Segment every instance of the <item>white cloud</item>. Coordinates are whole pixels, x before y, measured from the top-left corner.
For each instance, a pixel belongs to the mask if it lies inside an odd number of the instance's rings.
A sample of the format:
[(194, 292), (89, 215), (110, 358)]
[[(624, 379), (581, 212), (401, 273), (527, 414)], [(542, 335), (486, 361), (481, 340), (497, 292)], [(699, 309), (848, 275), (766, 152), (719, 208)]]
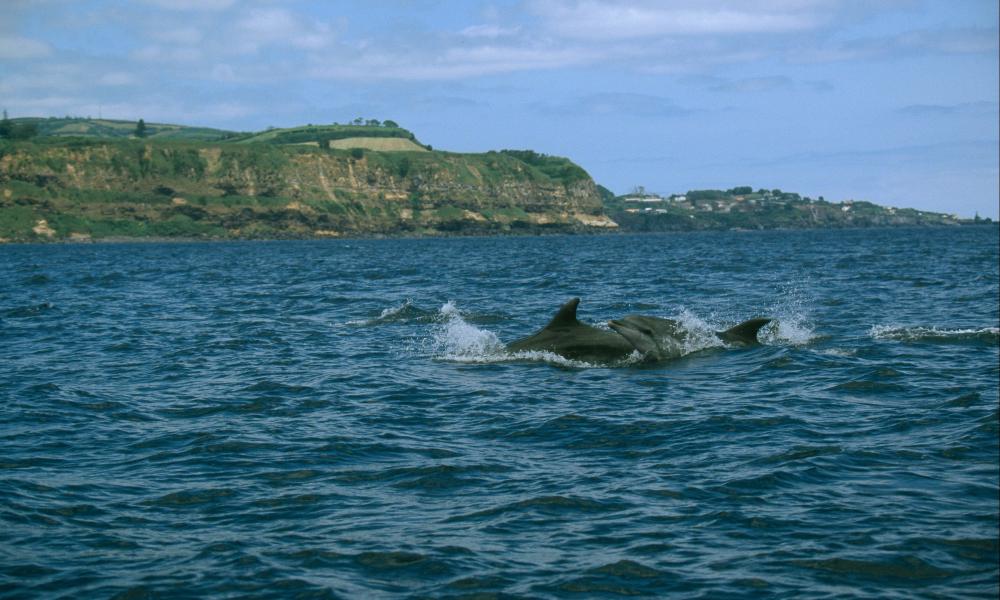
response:
[(202, 41), (204, 37), (204, 32), (194, 26), (183, 26), (185, 27), (172, 28), (154, 31), (152, 35), (155, 39), (172, 44), (196, 44)]
[(574, 48), (527, 47), (510, 45), (486, 44), (471, 47), (459, 46), (446, 46), (433, 51), (407, 49), (383, 51), (363, 45), (357, 48), (353, 56), (343, 56), (323, 59), (307, 74), (312, 77), (369, 80), (389, 79), (402, 80), (449, 80), (520, 71), (548, 69), (592, 63), (596, 58), (590, 51)]
[(687, 115), (694, 111), (679, 106), (668, 98), (644, 94), (615, 92), (586, 95), (561, 104), (540, 103), (535, 105), (536, 110), (545, 114), (570, 115), (647, 117), (670, 117)]
[(485, 38), (494, 39), (502, 37), (508, 37), (516, 35), (521, 31), (521, 27), (511, 27), (507, 28), (496, 25), (489, 24), (487, 25), (475, 25), (464, 28), (460, 31), (460, 35), (470, 38)]
[(35, 40), (14, 35), (15, 36), (0, 35), (0, 59), (14, 59), (12, 60), (39, 58), (47, 56), (51, 53), (51, 49), (48, 44)]
[(195, 63), (201, 61), (203, 57), (203, 53), (199, 48), (186, 45), (151, 45), (139, 49), (132, 53), (132, 57), (141, 61), (165, 63)]
[(913, 104), (902, 107), (895, 112), (908, 116), (929, 117), (937, 117), (957, 115), (962, 116), (987, 116), (996, 119), (1000, 105), (994, 101), (978, 101), (953, 104)]
[(770, 3), (705, 1), (701, 2), (626, 2), (610, 0), (552, 1), (535, 0), (531, 5), (532, 10), (544, 20), (548, 28), (563, 37), (593, 40), (620, 40), (648, 38), (653, 36), (785, 32), (798, 31), (813, 28), (822, 22), (822, 12), (816, 9), (826, 4), (821, 2), (791, 1)]
[(235, 0), (140, 0), (146, 4), (156, 6), (163, 9), (182, 11), (220, 11), (226, 9), (235, 4)]
[(281, 8), (263, 8), (251, 10), (236, 23), (237, 45), (247, 52), (255, 52), (263, 45), (282, 45), (311, 50), (317, 50), (329, 46), (334, 40), (332, 29), (326, 23), (305, 21), (289, 11)]
[(791, 88), (793, 84), (791, 80), (787, 77), (781, 76), (768, 76), (762, 77), (746, 78), (726, 81), (722, 81), (711, 87), (712, 91), (724, 92), (747, 93), (765, 92)]
[(998, 48), (998, 27), (989, 28), (950, 28), (913, 30), (886, 36), (855, 39), (840, 43), (817, 47), (797, 53), (790, 58), (797, 62), (824, 62), (865, 60), (922, 54), (995, 54)]
[(109, 72), (104, 74), (98, 79), (98, 83), (108, 86), (124, 86), (137, 83), (137, 79), (129, 73), (121, 72)]

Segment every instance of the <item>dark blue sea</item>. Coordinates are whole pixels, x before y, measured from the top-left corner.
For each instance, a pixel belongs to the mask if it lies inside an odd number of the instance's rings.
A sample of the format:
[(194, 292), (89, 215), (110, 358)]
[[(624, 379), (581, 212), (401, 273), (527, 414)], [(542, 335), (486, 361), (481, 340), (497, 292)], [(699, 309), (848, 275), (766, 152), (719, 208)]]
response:
[[(998, 230), (994, 227), (648, 235), (205, 243), (0, 246), (0, 596), (7, 598), (595, 598), (637, 596), (683, 598), (996, 598), (998, 594), (998, 339)], [(632, 312), (674, 318), (691, 332), (683, 358), (663, 363), (587, 364), (544, 353), (509, 354), (502, 344), (535, 331), (567, 300), (577, 295), (581, 320), (597, 325)], [(727, 347), (710, 333), (755, 316), (774, 317), (757, 347)]]

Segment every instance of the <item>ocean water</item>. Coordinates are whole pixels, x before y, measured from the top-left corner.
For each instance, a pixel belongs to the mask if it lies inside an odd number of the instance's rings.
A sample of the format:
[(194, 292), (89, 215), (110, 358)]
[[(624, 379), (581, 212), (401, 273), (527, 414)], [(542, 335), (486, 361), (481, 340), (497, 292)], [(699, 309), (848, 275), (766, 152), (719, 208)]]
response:
[[(18, 246), (0, 246), (0, 597), (579, 598), (639, 596), (682, 598), (996, 598), (998, 593), (998, 309), (998, 229), (985, 228), (703, 233), (637, 236)], [(676, 318), (692, 333), (685, 356), (667, 363), (585, 364), (542, 353), (510, 355), (502, 344), (537, 330), (574, 295), (582, 298), (579, 317), (594, 325), (632, 312)], [(754, 316), (774, 316), (757, 348), (727, 348), (709, 333)]]

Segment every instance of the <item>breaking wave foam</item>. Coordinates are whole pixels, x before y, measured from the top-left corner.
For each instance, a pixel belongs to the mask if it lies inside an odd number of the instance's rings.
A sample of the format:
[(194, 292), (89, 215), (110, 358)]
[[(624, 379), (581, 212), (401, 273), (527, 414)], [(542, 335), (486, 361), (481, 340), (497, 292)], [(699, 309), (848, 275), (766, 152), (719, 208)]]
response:
[[(782, 346), (799, 346), (811, 343), (819, 337), (802, 313), (778, 313), (772, 317), (772, 322), (761, 329), (758, 335), (759, 341), (764, 344)], [(716, 335), (716, 331), (723, 331), (736, 323), (714, 325), (686, 309), (682, 309), (675, 318), (688, 334), (683, 347), (683, 355), (712, 348), (725, 347), (725, 343)]]
[(788, 285), (783, 287), (771, 306), (766, 308), (768, 314), (762, 315), (771, 317), (773, 321), (762, 329), (758, 337), (761, 342), (768, 345), (790, 346), (805, 346), (822, 337), (816, 333), (815, 328), (809, 314), (815, 300), (811, 293), (806, 291), (800, 285)]
[(716, 329), (707, 322), (686, 308), (682, 308), (676, 319), (679, 325), (684, 329), (687, 334), (684, 338), (682, 346), (682, 356), (711, 348), (725, 347), (724, 343), (716, 334)]
[(411, 300), (407, 299), (402, 304), (382, 310), (378, 316), (370, 319), (349, 320), (346, 325), (361, 327), (372, 326), (391, 323), (416, 321), (417, 322), (429, 322), (433, 321), (438, 317), (432, 311), (428, 311), (415, 306)]
[(817, 339), (817, 335), (804, 316), (800, 314), (794, 314), (775, 318), (772, 323), (764, 327), (758, 336), (761, 342), (770, 345), (788, 345), (799, 346), (806, 345)]
[(495, 333), (480, 328), (467, 322), (462, 313), (452, 301), (442, 306), (439, 312), (441, 323), (435, 330), (433, 340), (435, 357), (444, 361), (477, 364), (485, 364), (522, 361), (543, 362), (565, 367), (578, 368), (589, 368), (599, 366), (590, 363), (569, 359), (554, 353), (545, 351), (528, 351), (510, 352)]
[(945, 343), (968, 342), (989, 342), (996, 343), (1000, 338), (1000, 327), (991, 327), (952, 329), (939, 329), (935, 327), (915, 326), (911, 327), (876, 325), (870, 329), (869, 334), (871, 338), (892, 340), (908, 342), (934, 342)]

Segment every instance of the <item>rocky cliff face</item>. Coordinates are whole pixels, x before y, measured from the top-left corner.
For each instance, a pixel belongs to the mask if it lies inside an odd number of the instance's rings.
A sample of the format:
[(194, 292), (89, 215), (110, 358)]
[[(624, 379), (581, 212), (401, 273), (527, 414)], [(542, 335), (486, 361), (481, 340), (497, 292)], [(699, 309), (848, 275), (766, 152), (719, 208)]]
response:
[(604, 215), (595, 183), (570, 161), (546, 157), (541, 168), (504, 153), (469, 154), (324, 150), (308, 147), (215, 144), (69, 141), (60, 143), (8, 144), (0, 147), (0, 237), (12, 240), (122, 236), (299, 237), (408, 233), (485, 233), (518, 230), (576, 230), (616, 226)]

